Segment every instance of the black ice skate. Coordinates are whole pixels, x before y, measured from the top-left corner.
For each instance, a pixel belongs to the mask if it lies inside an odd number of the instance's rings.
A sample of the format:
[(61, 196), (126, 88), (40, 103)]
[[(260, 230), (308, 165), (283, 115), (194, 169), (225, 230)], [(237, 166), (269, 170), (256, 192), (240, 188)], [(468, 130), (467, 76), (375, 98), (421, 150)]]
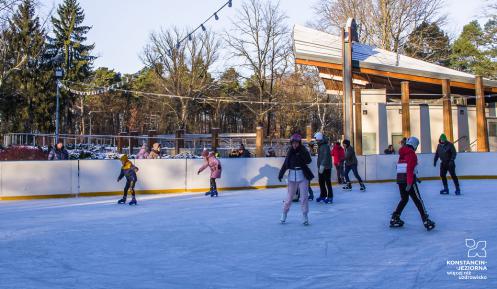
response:
[(403, 227), (404, 223), (404, 221), (400, 219), (400, 215), (396, 213), (393, 213), (390, 222), (390, 227), (394, 228)]
[(218, 194), (217, 190), (213, 190), (210, 195), (212, 197), (217, 197), (218, 195)]
[(308, 200), (313, 201), (314, 199), (314, 194), (312, 189), (310, 187), (309, 189), (309, 195)]
[(439, 192), (441, 193), (439, 194), (444, 195), (448, 195), (449, 193), (449, 192), (448, 188), (445, 188)]
[(132, 205), (137, 205), (137, 202), (135, 198), (132, 198), (132, 199), (129, 203), (130, 207)]
[(126, 202), (126, 198), (123, 198), (117, 201), (119, 202), (116, 203), (121, 204), (125, 204)]
[(365, 185), (362, 183), (360, 183), (360, 191), (365, 191), (366, 189)]
[(212, 195), (212, 191), (209, 191), (205, 193), (205, 196), (209, 196)]
[(347, 181), (346, 186), (342, 187), (343, 190), (348, 190), (348, 191), (352, 190), (352, 186), (350, 182), (348, 182)]
[(424, 224), (424, 225), (428, 232), (429, 231), (430, 231), (435, 228), (435, 222), (434, 222), (431, 220), (427, 218), (426, 219), (423, 224)]

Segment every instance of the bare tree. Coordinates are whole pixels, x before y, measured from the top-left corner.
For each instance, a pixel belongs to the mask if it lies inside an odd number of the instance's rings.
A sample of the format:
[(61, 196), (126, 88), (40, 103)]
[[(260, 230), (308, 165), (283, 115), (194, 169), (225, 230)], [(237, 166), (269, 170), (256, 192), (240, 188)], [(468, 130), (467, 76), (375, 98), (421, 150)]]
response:
[[(251, 0), (243, 3), (236, 18), (232, 22), (233, 29), (229, 31), (225, 34), (226, 43), (231, 50), (234, 57), (240, 60), (243, 64), (252, 74), (246, 79), (249, 84), (255, 88), (255, 96), (259, 102), (272, 102), (275, 98), (275, 84), (285, 73), (289, 66), (290, 46), (289, 32), (288, 27), (285, 22), (287, 17), (280, 9), (279, 3), (275, 3), (265, 0)], [(257, 125), (263, 125), (267, 116), (267, 130), (270, 131), (270, 112), (274, 106), (260, 104), (257, 106), (247, 104), (247, 108), (253, 112), (256, 116)]]
[(444, 24), (445, 18), (440, 12), (445, 0), (319, 0), (314, 9), (318, 19), (313, 25), (317, 28), (325, 31), (337, 33), (341, 27), (343, 27), (347, 18), (354, 17), (359, 23), (360, 42), (376, 46), (391, 51), (398, 52), (405, 42), (412, 31), (423, 22), (431, 23)]
[[(176, 113), (177, 127), (186, 129), (188, 114), (191, 102), (191, 97), (200, 97), (208, 88), (212, 81), (209, 69), (217, 59), (218, 53), (219, 43), (210, 32), (200, 33), (190, 35), (190, 40), (179, 43), (184, 34), (180, 32), (176, 27), (172, 29), (162, 30), (157, 33), (152, 33), (150, 37), (150, 44), (146, 46), (142, 59), (146, 65), (153, 69), (160, 80), (161, 87), (165, 93), (173, 95), (181, 96), (174, 101), (178, 104), (178, 109), (171, 107)], [(174, 103), (167, 103), (167, 105), (174, 105)]]

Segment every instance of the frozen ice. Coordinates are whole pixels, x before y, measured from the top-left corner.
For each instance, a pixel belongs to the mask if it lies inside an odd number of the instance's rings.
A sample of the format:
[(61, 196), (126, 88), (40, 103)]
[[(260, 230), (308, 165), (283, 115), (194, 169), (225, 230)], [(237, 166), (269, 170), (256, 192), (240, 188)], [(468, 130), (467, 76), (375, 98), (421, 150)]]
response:
[[(497, 181), (462, 180), (462, 196), (449, 195), (442, 196), (438, 193), (442, 184), (438, 181), (425, 181), (419, 186), (429, 215), (438, 225), (432, 232), (425, 231), (413, 202), (409, 202), (402, 217), (406, 224), (400, 229), (389, 228), (389, 218), (400, 197), (395, 183), (367, 184), (367, 192), (359, 192), (358, 185), (350, 192), (344, 192), (335, 185), (335, 203), (331, 205), (311, 202), (309, 218), (311, 225), (306, 227), (301, 224), (300, 206), (294, 202), (285, 225), (278, 224), (286, 189), (256, 190), (221, 192), (218, 198), (205, 197), (201, 194), (155, 195), (139, 195), (137, 207), (116, 204), (118, 197), (83, 198), (6, 202), (0, 202), (0, 288), (65, 288), (342, 288), (497, 288), (497, 197), (495, 189)], [(446, 273), (455, 269), (446, 262), (454, 260), (470, 260), (467, 255), (466, 238), (487, 242), (485, 258), (476, 258), (487, 262), (486, 280), (461, 280)]]

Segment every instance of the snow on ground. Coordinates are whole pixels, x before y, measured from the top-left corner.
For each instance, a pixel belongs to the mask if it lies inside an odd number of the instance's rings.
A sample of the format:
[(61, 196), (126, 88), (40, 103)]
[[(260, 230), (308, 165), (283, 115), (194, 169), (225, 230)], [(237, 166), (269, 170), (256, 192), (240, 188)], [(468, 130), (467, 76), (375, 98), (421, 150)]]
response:
[[(108, 197), (12, 202), (0, 202), (0, 288), (199, 288), (449, 288), (497, 288), (497, 197), (495, 189), (497, 181), (463, 181), (463, 196), (442, 196), (438, 193), (440, 182), (422, 182), (420, 189), (430, 216), (437, 224), (435, 231), (427, 232), (422, 225), (414, 205), (410, 201), (403, 215), (406, 225), (401, 229), (388, 228), (389, 217), (399, 199), (395, 183), (369, 184), (367, 192), (361, 194), (356, 186), (353, 192), (343, 192), (335, 187), (335, 205), (311, 203), (310, 226), (301, 226), (299, 205), (292, 205), (287, 225), (278, 224), (285, 189), (249, 191), (222, 192), (219, 198), (209, 198), (199, 194), (167, 196), (138, 196), (139, 206), (133, 207), (114, 204), (118, 197)], [(487, 258), (475, 258), (487, 261), (486, 280), (461, 280), (446, 274), (456, 266), (447, 266), (447, 260), (469, 260), (465, 243), (468, 238), (487, 241)]]

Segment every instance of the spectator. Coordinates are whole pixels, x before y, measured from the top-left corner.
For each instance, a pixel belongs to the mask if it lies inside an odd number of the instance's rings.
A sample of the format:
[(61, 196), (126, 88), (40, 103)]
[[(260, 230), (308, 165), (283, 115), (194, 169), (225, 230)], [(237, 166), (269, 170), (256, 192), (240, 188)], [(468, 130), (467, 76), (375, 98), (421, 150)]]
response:
[(249, 158), (251, 157), (251, 153), (246, 149), (245, 148), (244, 144), (242, 143), (241, 143), (238, 150), (238, 157), (243, 158)]
[(266, 157), (276, 157), (276, 153), (272, 147), (269, 147), (268, 151), (266, 153)]
[(148, 157), (148, 159), (156, 159), (160, 158), (161, 150), (161, 145), (158, 143), (154, 143), (152, 149), (149, 154)]
[(384, 154), (389, 154), (387, 155), (395, 154), (395, 151), (393, 145), (389, 145), (387, 149), (384, 150)]
[(66, 150), (62, 141), (59, 141), (56, 145), (50, 152), (48, 158), (48, 160), (68, 160), (69, 158), (69, 154), (67, 150)]
[(145, 143), (143, 143), (141, 148), (137, 155), (136, 154), (136, 159), (147, 159), (149, 154), (148, 147), (149, 146)]

